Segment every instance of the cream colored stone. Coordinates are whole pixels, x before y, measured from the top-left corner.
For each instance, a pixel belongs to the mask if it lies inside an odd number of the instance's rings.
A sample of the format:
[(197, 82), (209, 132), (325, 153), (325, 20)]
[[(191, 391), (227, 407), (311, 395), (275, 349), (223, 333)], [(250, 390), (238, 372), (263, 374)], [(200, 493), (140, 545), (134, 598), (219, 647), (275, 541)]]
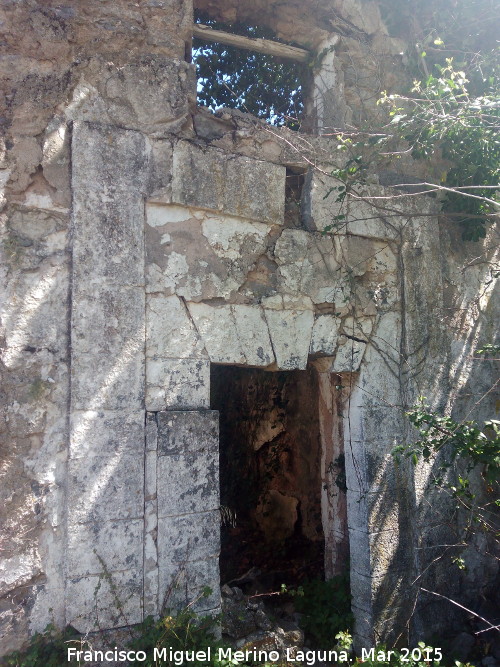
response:
[(366, 317), (360, 317), (347, 317), (342, 320), (342, 325), (341, 329), (344, 334), (364, 339), (369, 338), (373, 327), (373, 319)]
[(212, 363), (233, 363), (240, 364), (246, 361), (239, 338), (238, 333), (231, 306), (212, 306), (201, 303), (188, 303), (187, 306), (206, 349)]
[(239, 216), (254, 220), (276, 224), (283, 224), (285, 187), (285, 167), (240, 156), (228, 155), (222, 151), (212, 148), (203, 150), (187, 142), (179, 142), (174, 151), (173, 165), (172, 202), (215, 211), (222, 211), (226, 214)]
[(332, 372), (354, 372), (358, 370), (360, 366), (366, 346), (366, 344), (355, 340), (348, 339), (343, 345), (339, 345), (332, 368)]
[(146, 359), (146, 395), (145, 400), (146, 410), (154, 412), (167, 409), (185, 409), (208, 408), (210, 403), (210, 365), (208, 361), (199, 359), (160, 359), (156, 360)]
[(109, 573), (111, 581), (105, 576), (70, 577), (67, 582), (66, 597), (67, 623), (83, 634), (100, 629), (133, 625), (142, 621), (142, 597), (143, 575), (142, 570), (129, 570)]
[(333, 355), (337, 347), (340, 320), (332, 315), (320, 315), (315, 320), (312, 334), (310, 350), (311, 354)]
[(147, 296), (146, 307), (146, 356), (152, 358), (206, 358), (207, 354), (202, 341), (194, 325), (185, 303), (175, 295), (168, 297), (161, 294), (151, 294)]
[(239, 341), (248, 366), (267, 366), (274, 362), (274, 355), (267, 325), (263, 311), (260, 307), (243, 305), (235, 305), (231, 306)]
[(265, 310), (265, 314), (278, 367), (283, 370), (300, 369), (306, 369), (314, 319), (312, 311), (297, 311), (289, 310), (285, 311)]

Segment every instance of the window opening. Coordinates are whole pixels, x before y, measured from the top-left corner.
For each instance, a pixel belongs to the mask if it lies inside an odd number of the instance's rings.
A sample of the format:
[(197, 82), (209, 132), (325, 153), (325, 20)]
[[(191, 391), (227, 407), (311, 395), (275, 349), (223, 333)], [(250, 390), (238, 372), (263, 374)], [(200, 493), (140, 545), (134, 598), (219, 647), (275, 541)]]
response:
[(304, 182), (306, 170), (299, 167), (286, 167), (285, 196), (285, 210), (284, 223), (285, 227), (294, 228), (299, 228), (303, 227), (302, 220), (302, 198)]
[(218, 22), (202, 12), (196, 11), (195, 18), (192, 59), (197, 68), (198, 86), (198, 102), (214, 111), (220, 107), (232, 108), (255, 115), (277, 126), (285, 126), (295, 130), (299, 130), (304, 108), (304, 89), (309, 67), (305, 64), (308, 59), (308, 52), (279, 40), (269, 28), (236, 22), (231, 24)]
[(240, 580), (239, 586), (245, 589), (245, 583), (240, 577), (251, 570), (260, 572), (257, 578), (246, 583), (260, 592), (278, 590), (281, 584), (295, 585), (307, 579), (324, 577), (324, 539), (321, 505), (322, 500), (321, 465), (322, 450), (320, 430), (318, 377), (314, 370), (270, 372), (260, 369), (213, 365), (211, 373), (211, 406), (220, 412), (221, 537), (222, 543), (220, 563), (222, 584)]

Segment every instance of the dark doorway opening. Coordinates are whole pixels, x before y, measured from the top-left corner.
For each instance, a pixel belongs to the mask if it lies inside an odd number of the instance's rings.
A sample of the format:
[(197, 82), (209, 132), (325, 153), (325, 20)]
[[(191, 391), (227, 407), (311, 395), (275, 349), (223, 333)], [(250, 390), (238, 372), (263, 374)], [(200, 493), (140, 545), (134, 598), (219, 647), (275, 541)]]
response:
[(322, 490), (321, 472), (322, 458), (320, 428), (318, 375), (313, 368), (304, 371), (270, 372), (259, 369), (213, 365), (211, 379), (211, 406), (220, 412), (220, 434), (221, 524), (222, 549), (220, 559), (221, 583), (232, 583), (253, 568), (260, 570), (257, 589), (263, 592), (279, 589), (281, 584), (294, 585), (306, 579), (324, 578), (324, 540), (321, 502)]

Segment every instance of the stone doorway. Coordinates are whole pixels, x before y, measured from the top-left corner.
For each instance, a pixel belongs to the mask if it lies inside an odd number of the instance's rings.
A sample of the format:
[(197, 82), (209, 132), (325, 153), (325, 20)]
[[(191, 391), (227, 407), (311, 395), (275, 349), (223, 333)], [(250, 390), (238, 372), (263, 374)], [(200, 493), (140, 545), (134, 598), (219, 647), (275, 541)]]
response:
[(259, 593), (279, 589), (281, 584), (294, 585), (304, 580), (325, 576), (325, 542), (331, 546), (332, 537), (325, 541), (325, 534), (332, 531), (332, 525), (327, 519), (333, 497), (345, 493), (332, 480), (338, 475), (342, 461), (333, 462), (331, 442), (322, 428), (320, 375), (311, 364), (304, 370), (270, 372), (262, 369), (221, 365), (211, 365), (211, 408), (220, 412), (221, 551), (220, 566), (222, 584), (237, 580), (254, 567), (261, 572), (251, 583)]

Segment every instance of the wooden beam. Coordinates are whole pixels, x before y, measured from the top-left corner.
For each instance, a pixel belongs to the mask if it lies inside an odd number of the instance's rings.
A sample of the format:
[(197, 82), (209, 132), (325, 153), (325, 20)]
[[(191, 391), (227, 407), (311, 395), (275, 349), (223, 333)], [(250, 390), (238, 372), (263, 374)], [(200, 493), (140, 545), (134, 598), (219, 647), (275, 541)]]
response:
[(193, 24), (193, 36), (208, 41), (221, 43), (252, 51), (305, 63), (309, 61), (310, 57), (310, 52), (306, 50), (277, 42), (261, 38), (251, 38), (242, 36), (213, 29), (209, 26), (201, 24)]

